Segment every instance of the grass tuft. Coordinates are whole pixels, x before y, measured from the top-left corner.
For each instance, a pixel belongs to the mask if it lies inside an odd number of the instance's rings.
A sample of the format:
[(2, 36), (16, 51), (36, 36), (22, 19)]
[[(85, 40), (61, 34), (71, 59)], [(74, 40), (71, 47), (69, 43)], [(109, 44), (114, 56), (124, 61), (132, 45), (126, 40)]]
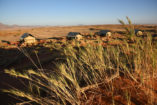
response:
[[(40, 69), (34, 70), (28, 70), (24, 73), (21, 73), (14, 70), (5, 70), (5, 73), (9, 74), (13, 76), (25, 79), (29, 81), (29, 91), (25, 92), (17, 89), (13, 90), (2, 90), (5, 92), (13, 94), (17, 96), (23, 97), (29, 100), (30, 104), (33, 103), (44, 105), (52, 105), (50, 104), (59, 105), (65, 105), (69, 104), (73, 105), (88, 104), (86, 103), (93, 100), (97, 93), (102, 97), (109, 95), (111, 96), (111, 104), (117, 104), (116, 97), (119, 97), (115, 94), (119, 93), (123, 99), (128, 105), (132, 104), (132, 98), (133, 98), (131, 89), (135, 89), (135, 91), (140, 91), (144, 92), (143, 94), (147, 96), (152, 96), (146, 100), (146, 104), (153, 104), (156, 99), (153, 92), (154, 88), (152, 83), (149, 84), (150, 88), (148, 89), (147, 84), (152, 80), (156, 79), (155, 75), (157, 75), (157, 66), (156, 46), (152, 42), (152, 38), (150, 34), (147, 35), (146, 39), (142, 39), (135, 36), (134, 30), (134, 26), (132, 25), (131, 21), (127, 16), (128, 24), (129, 22), (129, 27), (121, 20), (118, 21), (125, 26), (126, 32), (127, 30), (127, 35), (130, 40), (134, 40), (134, 43), (128, 43), (128, 41), (124, 39), (123, 43), (115, 46), (109, 45), (104, 47), (101, 40), (99, 40), (90, 44), (87, 43), (85, 46), (81, 46), (78, 41), (73, 41), (73, 44), (68, 44), (63, 48), (58, 49), (63, 53), (63, 55), (65, 58), (64, 62), (59, 60), (56, 64), (57, 65), (56, 72), (52, 70), (46, 71)], [(132, 82), (128, 83), (131, 88), (127, 87), (128, 89), (123, 90), (122, 88), (124, 84), (120, 85), (117, 88), (118, 83), (115, 84), (116, 79), (117, 80), (121, 78), (125, 78)], [(92, 94), (95, 93), (92, 99), (89, 94)], [(98, 104), (105, 100), (101, 100)], [(106, 94), (102, 92), (106, 91), (107, 90)], [(106, 88), (101, 88), (104, 86)], [(99, 91), (103, 89), (103, 91)], [(83, 101), (86, 100), (87, 102)]]

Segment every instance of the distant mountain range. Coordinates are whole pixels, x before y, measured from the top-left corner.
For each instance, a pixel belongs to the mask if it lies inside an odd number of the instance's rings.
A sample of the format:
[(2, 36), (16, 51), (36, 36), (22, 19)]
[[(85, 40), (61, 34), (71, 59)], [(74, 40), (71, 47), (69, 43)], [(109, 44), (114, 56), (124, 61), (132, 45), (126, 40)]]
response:
[(0, 30), (7, 29), (20, 28), (29, 28), (38, 27), (42, 27), (40, 26), (25, 26), (13, 25), (8, 25), (1, 23), (0, 24)]
[(11, 26), (3, 24), (4, 23), (0, 23), (0, 29), (12, 28), (11, 27)]

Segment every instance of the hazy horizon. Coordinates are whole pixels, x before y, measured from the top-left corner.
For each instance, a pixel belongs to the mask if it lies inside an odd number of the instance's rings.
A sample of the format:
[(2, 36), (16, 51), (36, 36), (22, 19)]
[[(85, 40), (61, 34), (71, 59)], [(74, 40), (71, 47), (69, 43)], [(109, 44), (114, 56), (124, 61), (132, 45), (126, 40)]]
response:
[[(57, 27), (58, 26), (58, 27), (62, 26), (60, 27), (64, 26), (62, 27), (67, 26), (91, 26), (94, 25), (92, 26), (99, 25), (97, 26), (101, 25), (99, 26), (104, 25), (121, 25), (121, 23), (113, 24), (82, 24), (70, 25), (36, 25), (38, 24), (34, 25), (25, 25), (11, 24), (5, 24), (2, 22), (0, 22), (2, 24), (10, 26), (15, 26), (19, 27), (17, 26), (22, 27), (52, 27), (50, 26), (54, 27), (52, 26)], [(155, 24), (133, 24), (136, 25), (155, 25), (156, 27), (157, 23), (153, 23)], [(127, 22), (126, 24), (128, 24)], [(118, 20), (117, 19), (117, 21), (118, 21)]]
[(0, 20), (3, 24), (14, 25), (14, 24), (19, 25), (25, 26), (28, 25), (38, 25), (45, 26), (43, 25), (56, 26), (63, 26), (88, 25), (119, 24), (118, 19), (126, 20), (125, 17), (127, 16), (131, 19), (134, 24), (157, 24), (157, 13), (156, 15), (157, 7), (157, 0), (104, 0), (76, 0), (78, 1), (70, 0), (38, 0), (0, 0)]

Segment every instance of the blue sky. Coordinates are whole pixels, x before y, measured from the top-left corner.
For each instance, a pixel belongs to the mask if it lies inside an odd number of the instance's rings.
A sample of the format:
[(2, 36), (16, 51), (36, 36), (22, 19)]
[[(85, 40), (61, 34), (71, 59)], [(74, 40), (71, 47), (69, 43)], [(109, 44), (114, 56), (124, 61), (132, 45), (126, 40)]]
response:
[(22, 25), (77, 25), (81, 24), (85, 25), (92, 24), (118, 24), (118, 19), (123, 19), (124, 21), (126, 16), (129, 16), (133, 22), (133, 23), (140, 24), (157, 24), (157, 0), (0, 0), (0, 22), (11, 25), (13, 24)]

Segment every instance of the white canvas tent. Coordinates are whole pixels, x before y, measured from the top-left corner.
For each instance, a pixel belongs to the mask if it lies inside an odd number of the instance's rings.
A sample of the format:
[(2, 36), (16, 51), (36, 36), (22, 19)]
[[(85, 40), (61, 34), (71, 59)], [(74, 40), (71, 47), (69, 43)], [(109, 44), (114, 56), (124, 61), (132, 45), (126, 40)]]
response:
[(24, 33), (20, 38), (20, 42), (21, 41), (27, 44), (32, 44), (36, 43), (37, 40), (36, 39), (34, 36), (28, 33)]

